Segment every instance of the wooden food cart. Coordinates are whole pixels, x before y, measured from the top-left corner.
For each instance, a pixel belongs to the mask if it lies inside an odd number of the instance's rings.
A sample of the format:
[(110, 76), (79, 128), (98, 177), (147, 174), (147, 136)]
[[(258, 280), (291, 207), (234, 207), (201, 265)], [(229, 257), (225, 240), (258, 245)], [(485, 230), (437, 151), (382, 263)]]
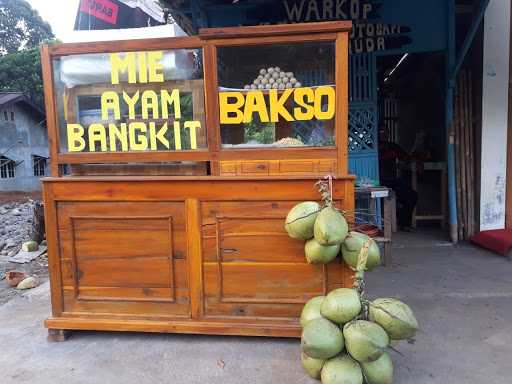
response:
[(41, 47), (51, 158), (51, 177), (43, 179), (51, 290), (52, 316), (44, 322), (53, 340), (63, 339), (66, 330), (139, 331), (297, 337), (300, 333), (298, 317), (306, 300), (351, 283), (351, 271), (338, 259), (327, 267), (306, 264), (302, 241), (289, 239), (283, 227), (286, 214), (297, 202), (321, 199), (313, 184), (328, 173), (334, 176), (333, 196), (340, 208), (354, 210), (354, 177), (347, 174), (348, 130), (348, 38), (351, 22), (318, 23), (201, 30), (200, 36), (108, 42), (49, 45)]

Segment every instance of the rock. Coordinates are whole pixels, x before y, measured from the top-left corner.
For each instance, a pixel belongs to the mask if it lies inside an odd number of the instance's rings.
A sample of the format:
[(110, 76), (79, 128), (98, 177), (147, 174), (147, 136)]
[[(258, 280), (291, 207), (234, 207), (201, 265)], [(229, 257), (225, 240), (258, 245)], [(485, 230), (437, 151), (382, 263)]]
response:
[(16, 208), (14, 209), (13, 209), (10, 213), (15, 216), (21, 216), (22, 212), (17, 208)]
[(37, 279), (35, 277), (31, 276), (26, 278), (19, 283), (16, 288), (22, 290), (31, 289), (37, 287), (39, 283)]
[(14, 250), (9, 251), (7, 254), (8, 257), (15, 256), (17, 253), (16, 249), (12, 249)]
[(24, 242), (22, 245), (22, 250), (26, 252), (33, 252), (37, 251), (39, 247), (37, 242), (33, 241), (27, 241), (29, 242)]
[(8, 240), (7, 241), (5, 247), (6, 248), (10, 248), (15, 246), (16, 244), (16, 242), (14, 240), (10, 239)]
[(6, 272), (5, 277), (7, 283), (12, 287), (18, 286), (18, 284), (27, 278), (27, 276), (24, 272), (14, 270)]
[(0, 241), (0, 250), (1, 250), (5, 247), (6, 243), (2, 241)]
[(44, 240), (40, 243), (40, 246), (47, 246), (47, 242), (48, 241)]

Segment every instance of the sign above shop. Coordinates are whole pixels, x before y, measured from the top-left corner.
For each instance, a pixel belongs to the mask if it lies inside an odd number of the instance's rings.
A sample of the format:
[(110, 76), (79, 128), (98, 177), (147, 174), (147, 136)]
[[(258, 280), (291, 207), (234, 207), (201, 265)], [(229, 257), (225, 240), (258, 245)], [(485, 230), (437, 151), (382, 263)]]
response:
[(285, 23), (314, 22), (333, 20), (351, 20), (355, 22), (351, 33), (350, 53), (366, 53), (378, 51), (385, 51), (391, 49), (399, 49), (412, 43), (408, 34), (411, 30), (409, 27), (398, 24), (388, 24), (384, 22), (377, 22), (379, 15), (378, 11), (381, 5), (371, 1), (349, 0), (284, 0), (282, 3), (286, 14)]
[(399, 54), (409, 52), (439, 51), (446, 49), (448, 24), (447, 12), (449, 0), (285, 0), (276, 1), (266, 0), (249, 0), (235, 4), (214, 4), (201, 0), (195, 0), (191, 3), (198, 3), (204, 12), (201, 12), (202, 18), (196, 20), (191, 16), (194, 25), (202, 27), (224, 27), (244, 25), (275, 24), (328, 21), (337, 20), (352, 20), (354, 24), (351, 36), (350, 52), (354, 54), (359, 53), (377, 52), (383, 54)]

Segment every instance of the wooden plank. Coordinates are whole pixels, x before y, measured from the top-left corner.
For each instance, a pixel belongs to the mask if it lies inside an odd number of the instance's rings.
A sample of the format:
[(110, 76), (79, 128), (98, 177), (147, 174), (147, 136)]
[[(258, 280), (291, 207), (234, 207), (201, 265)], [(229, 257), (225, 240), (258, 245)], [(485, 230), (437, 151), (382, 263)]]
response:
[[(394, 212), (392, 210), (392, 200), (389, 195), (387, 198), (384, 198), (383, 210), (384, 214), (384, 236), (387, 240), (392, 238), (392, 223), (391, 225), (392, 220), (391, 216)], [(392, 262), (391, 243), (387, 241), (384, 245), (384, 266), (391, 266)], [(415, 218), (418, 219), (418, 217)]]
[(348, 175), (348, 85), (348, 46), (349, 42), (347, 33), (338, 33), (336, 41), (336, 65), (335, 70), (336, 96), (336, 117), (335, 121), (336, 127), (336, 133), (335, 137), (338, 152), (337, 157), (337, 176)]
[(154, 287), (110, 287), (84, 286), (79, 288), (79, 299), (93, 301), (139, 301), (162, 302), (174, 302), (174, 289), (170, 288)]
[(304, 263), (270, 263), (227, 262), (221, 263), (220, 276), (217, 263), (204, 263), (204, 273), (205, 295), (217, 297), (221, 302), (242, 303), (257, 303), (282, 304), (305, 303), (309, 297), (325, 294), (323, 266), (314, 266)]
[(191, 317), (195, 319), (201, 318), (203, 314), (203, 281), (202, 258), (201, 235), (201, 223), (200, 202), (196, 199), (187, 199), (186, 202), (187, 244), (187, 250), (189, 271), (190, 291)]
[(56, 317), (61, 315), (63, 310), (62, 285), (62, 278), (59, 248), (59, 242), (57, 234), (58, 227), (57, 224), (57, 214), (56, 203), (52, 191), (51, 185), (43, 185), (43, 191), (45, 210), (44, 208), (46, 236), (48, 247), (47, 253), (48, 255), (48, 269), (50, 277), (50, 286), (52, 310), (52, 315)]
[(458, 224), (457, 229), (459, 239), (463, 239), (463, 232), (464, 228), (462, 210), (462, 185), (461, 162), (463, 162), (461, 141), (462, 137), (461, 118), (461, 109), (460, 80), (461, 79), (457, 78), (455, 101), (455, 105), (454, 122), (453, 120), (455, 135), (456, 166), (456, 172), (457, 212), (457, 220)]
[(125, 163), (129, 162), (148, 163), (183, 161), (208, 161), (214, 159), (215, 155), (205, 150), (183, 150), (181, 151), (157, 151), (153, 152), (149, 151), (127, 152), (86, 152), (60, 153), (55, 157), (58, 164), (79, 164), (84, 163), (88, 164), (101, 163)]
[(160, 225), (152, 229), (144, 227), (149, 221), (143, 220), (138, 220), (135, 224), (141, 225), (139, 229), (133, 228), (129, 228), (115, 227), (109, 230), (82, 230), (75, 228), (74, 240), (77, 251), (81, 260), (91, 260), (111, 258), (112, 259), (127, 259), (144, 257), (145, 255), (155, 257), (166, 257), (173, 256), (169, 254), (172, 240), (172, 232)]
[(208, 41), (210, 43), (218, 47), (233, 46), (259, 46), (263, 45), (290, 44), (333, 41), (336, 39), (336, 33), (320, 33), (316, 34), (303, 34), (299, 35), (277, 36), (271, 38), (262, 36), (224, 39), (212, 39)]
[(206, 28), (199, 29), (199, 37), (202, 39), (225, 39), (251, 37), (261, 37), (272, 38), (276, 36), (284, 36), (311, 34), (341, 32), (349, 32), (352, 27), (352, 21), (332, 21), (328, 22), (315, 22), (303, 24), (261, 25), (257, 26)]
[(121, 52), (161, 50), (201, 48), (205, 44), (202, 40), (195, 36), (186, 37), (158, 38), (125, 40), (90, 42), (76, 43), (54, 44), (49, 46), (50, 55), (55, 57), (68, 55), (98, 53)]
[(216, 159), (221, 146), (219, 109), (218, 90), (217, 65), (217, 54), (216, 47), (208, 43), (204, 48), (203, 52), (204, 64), (205, 92), (205, 109), (206, 113), (208, 144), (209, 151), (214, 154), (213, 158), (210, 162), (210, 167), (211, 175), (219, 175), (220, 173), (219, 163)]
[(96, 287), (106, 286), (109, 287), (139, 287), (168, 288), (173, 286), (173, 270), (172, 265), (168, 257), (161, 257), (143, 256), (139, 258), (123, 259), (119, 258), (115, 259), (111, 258), (95, 259), (82, 259), (77, 255), (78, 260), (77, 264), (79, 276), (79, 287), (85, 286)]
[(44, 88), (45, 110), (46, 110), (47, 118), (48, 141), (50, 157), (50, 171), (52, 177), (59, 177), (59, 171), (57, 159), (57, 155), (59, 151), (59, 137), (57, 117), (53, 88), (53, 71), (52, 58), (49, 51), (49, 45), (43, 43), (40, 50), (41, 57), (42, 73)]
[(144, 164), (85, 164), (71, 165), (70, 170), (70, 174), (74, 176), (139, 176), (169, 176), (188, 175), (192, 176), (199, 175), (205, 176), (208, 175), (207, 162), (175, 162), (177, 163), (155, 164), (148, 163)]
[(264, 148), (242, 149), (224, 149), (218, 154), (219, 160), (238, 160), (243, 159), (244, 161), (251, 160), (289, 159), (336, 159), (337, 151), (335, 147), (323, 147), (319, 148), (309, 147), (290, 147), (288, 148)]
[(123, 319), (141, 319), (145, 318), (158, 319), (189, 319), (189, 300), (188, 295), (176, 295), (176, 299), (173, 301), (162, 300), (156, 297), (153, 301), (134, 299), (129, 296), (114, 300), (106, 298), (103, 301), (96, 298), (92, 300), (82, 299), (76, 299), (74, 291), (64, 290), (64, 304), (65, 310), (62, 314), (62, 317), (68, 317), (76, 320), (80, 317), (98, 315), (112, 319), (118, 318)]
[(287, 337), (296, 338), (300, 337), (301, 329), (297, 321), (284, 323), (277, 320), (253, 322), (244, 321), (242, 317), (238, 322), (217, 321), (194, 321), (190, 320), (184, 321), (170, 321), (142, 320), (95, 318), (50, 318), (45, 321), (45, 327), (52, 329), (87, 330), (112, 331), (149, 332), (170, 333), (208, 334), (275, 337)]
[[(265, 201), (274, 200), (303, 201), (311, 199), (318, 200), (318, 193), (313, 186), (316, 179), (309, 180), (291, 179), (286, 180), (258, 179), (253, 178), (242, 180), (234, 178), (225, 180), (193, 179), (184, 180), (176, 179), (169, 183), (173, 179), (163, 178), (159, 180), (145, 180), (141, 178), (130, 179), (120, 178), (103, 178), (93, 180), (97, 178), (83, 178), (73, 181), (73, 187), (70, 187), (71, 181), (67, 177), (50, 181), (53, 185), (52, 189), (59, 201), (115, 201), (124, 202), (135, 201), (139, 202), (148, 201), (182, 201), (188, 198), (196, 198), (207, 201), (218, 200), (221, 195), (223, 200), (246, 201)], [(334, 198), (344, 198), (345, 181), (338, 179), (333, 183)], [(50, 183), (47, 178), (43, 183)], [(80, 189), (80, 194), (75, 193)]]
[(475, 156), (475, 151), (474, 134), (475, 124), (473, 120), (473, 86), (472, 70), (468, 69), (468, 109), (468, 164), (469, 168), (468, 183), (468, 233), (470, 238), (475, 232)]
[[(62, 282), (63, 289), (73, 290), (77, 293), (83, 289), (98, 289), (117, 288), (116, 291), (121, 293), (123, 289), (139, 289), (146, 290), (150, 288), (160, 288), (165, 289), (170, 288), (175, 290), (176, 294), (180, 293), (188, 296), (188, 287), (189, 285), (187, 260), (181, 259), (175, 259), (172, 266), (165, 266), (166, 270), (158, 273), (170, 273), (172, 267), (174, 282), (172, 287), (168, 284), (157, 284), (160, 286), (149, 285), (147, 286), (130, 281), (125, 284), (116, 282), (115, 280), (107, 280), (109, 277), (101, 276), (102, 279), (107, 281), (102, 284), (93, 284), (89, 285), (76, 283), (79, 279), (78, 273), (71, 258), (61, 260)], [(135, 258), (130, 260), (124, 260), (122, 268), (130, 268), (130, 262), (132, 270), (137, 270), (138, 263), (145, 263), (145, 258), (139, 259)], [(117, 259), (110, 260), (106, 260), (114, 264)], [(159, 259), (158, 263), (163, 264), (161, 259)], [(152, 262), (151, 258), (147, 261)], [(119, 276), (118, 272), (115, 273)]]
[(466, 70), (462, 70), (460, 75), (461, 97), (461, 119), (462, 123), (461, 144), (462, 158), (461, 162), (462, 188), (462, 211), (464, 227), (463, 238), (467, 240), (468, 228), (468, 221), (467, 223), (468, 213), (467, 188), (468, 188), (467, 179), (467, 139), (468, 123), (466, 113), (467, 108), (466, 103)]

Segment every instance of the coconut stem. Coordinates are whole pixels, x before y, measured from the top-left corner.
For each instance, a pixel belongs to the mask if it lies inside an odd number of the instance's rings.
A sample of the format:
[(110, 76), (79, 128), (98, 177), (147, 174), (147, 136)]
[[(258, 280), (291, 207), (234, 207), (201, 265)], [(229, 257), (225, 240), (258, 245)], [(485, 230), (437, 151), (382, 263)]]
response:
[(366, 295), (365, 288), (366, 284), (364, 279), (366, 266), (367, 265), (370, 243), (371, 245), (371, 240), (367, 240), (363, 245), (358, 256), (357, 264), (356, 266), (354, 278), (353, 288), (357, 290), (360, 296), (363, 308), (362, 313), (362, 319), (368, 319), (369, 307), (368, 302), (366, 299)]
[(323, 179), (318, 181), (315, 185), (317, 188), (322, 197), (322, 201), (324, 204), (324, 206), (329, 207), (333, 206), (333, 197), (332, 199), (333, 193), (333, 187), (332, 183), (333, 177), (332, 175), (327, 175)]

